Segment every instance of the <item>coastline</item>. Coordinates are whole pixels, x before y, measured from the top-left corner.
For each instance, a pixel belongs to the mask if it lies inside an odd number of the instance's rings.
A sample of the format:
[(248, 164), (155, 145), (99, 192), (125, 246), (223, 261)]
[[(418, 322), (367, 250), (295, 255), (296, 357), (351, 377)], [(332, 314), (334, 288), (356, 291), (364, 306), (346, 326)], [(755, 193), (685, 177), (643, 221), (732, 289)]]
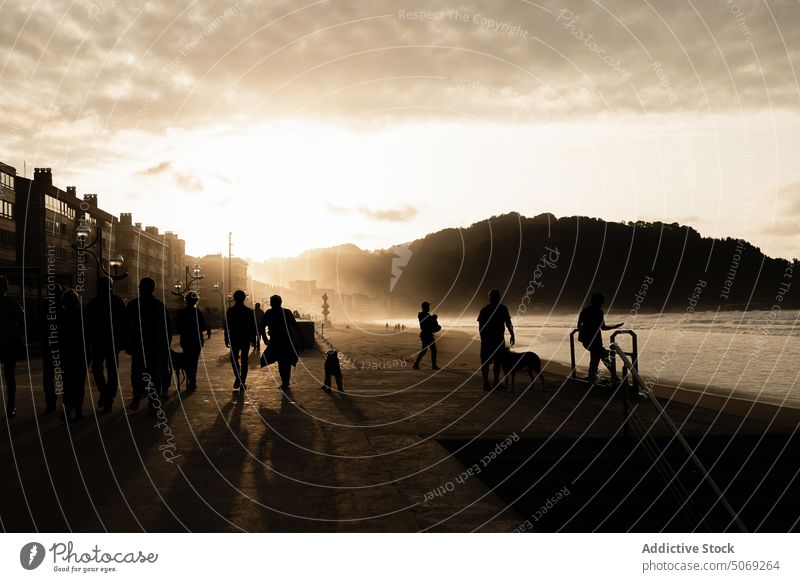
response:
[[(355, 364), (355, 369), (367, 370), (371, 369), (378, 370), (412, 366), (413, 358), (420, 346), (416, 328), (407, 327), (405, 331), (395, 332), (391, 326), (387, 332), (386, 327), (372, 322), (352, 322), (349, 330), (338, 327), (326, 328), (326, 335), (346, 358), (350, 358)], [(659, 399), (723, 413), (742, 418), (743, 422), (754, 420), (773, 424), (784, 428), (794, 428), (800, 421), (800, 409), (734, 396), (726, 396), (715, 392), (714, 387), (688, 383), (657, 382), (653, 387), (653, 392)], [(439, 354), (439, 365), (447, 369), (462, 371), (473, 371), (476, 377), (473, 382), (480, 383), (478, 370), (479, 346), (476, 336), (460, 329), (444, 331), (437, 339)], [(562, 384), (568, 380), (571, 372), (570, 366), (561, 362), (542, 359), (543, 370), (556, 378), (547, 380)], [(423, 366), (429, 365), (430, 355), (425, 355)], [(579, 369), (579, 376), (585, 375), (585, 370)]]

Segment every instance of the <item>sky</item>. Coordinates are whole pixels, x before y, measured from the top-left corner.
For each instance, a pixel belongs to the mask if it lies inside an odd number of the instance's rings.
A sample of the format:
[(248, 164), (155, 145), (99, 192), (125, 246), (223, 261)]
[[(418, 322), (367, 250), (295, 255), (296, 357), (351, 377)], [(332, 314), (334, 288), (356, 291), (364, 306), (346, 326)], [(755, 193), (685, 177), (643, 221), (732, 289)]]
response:
[(387, 248), (443, 228), (464, 226), (500, 213), (584, 215), (619, 221), (639, 220), (687, 223), (707, 236), (745, 238), (772, 256), (800, 258), (800, 3), (793, 1), (595, 2), (339, 0), (205, 2), (144, 2), (109, 0), (0, 2), (0, 160), (17, 168), (52, 167), (56, 185), (98, 194), (100, 206), (113, 213), (133, 212), (134, 221), (179, 233), (194, 256), (226, 251), (228, 232), (233, 231), (234, 254), (255, 259), (296, 255), (304, 250), (351, 242), (368, 249)]

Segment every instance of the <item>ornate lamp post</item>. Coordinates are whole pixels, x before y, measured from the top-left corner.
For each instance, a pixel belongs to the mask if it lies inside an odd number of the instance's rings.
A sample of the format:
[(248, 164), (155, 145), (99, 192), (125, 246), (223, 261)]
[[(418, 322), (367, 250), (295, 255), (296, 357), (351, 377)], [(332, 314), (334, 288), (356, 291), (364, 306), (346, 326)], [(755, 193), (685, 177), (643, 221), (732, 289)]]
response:
[(97, 227), (95, 236), (91, 243), (87, 244), (92, 232), (91, 228), (82, 220), (76, 229), (76, 236), (77, 242), (71, 244), (71, 248), (80, 252), (85, 252), (94, 258), (98, 267), (98, 271), (116, 281), (127, 278), (128, 272), (118, 273), (124, 264), (124, 258), (121, 254), (116, 254), (109, 258), (109, 265), (113, 272), (111, 274), (104, 266), (101, 258), (91, 249), (97, 245), (102, 255), (102, 229)]
[(192, 284), (196, 281), (205, 278), (205, 276), (201, 274), (201, 269), (199, 265), (195, 264), (190, 271), (188, 266), (185, 267), (185, 282), (176, 281), (173, 287), (172, 295), (180, 296), (182, 297), (192, 290)]

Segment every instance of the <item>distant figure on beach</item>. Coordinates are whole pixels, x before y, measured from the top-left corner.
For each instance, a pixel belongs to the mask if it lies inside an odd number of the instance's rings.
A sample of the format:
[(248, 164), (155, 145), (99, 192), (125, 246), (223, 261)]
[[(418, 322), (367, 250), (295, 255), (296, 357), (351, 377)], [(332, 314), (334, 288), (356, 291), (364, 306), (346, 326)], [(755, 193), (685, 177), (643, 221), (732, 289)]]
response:
[(63, 371), (63, 397), (64, 411), (59, 417), (61, 421), (70, 422), (83, 419), (83, 403), (85, 395), (85, 384), (88, 370), (87, 351), (84, 332), (85, 326), (84, 315), (80, 297), (74, 289), (68, 289), (62, 295), (62, 311), (58, 326), (61, 348), (61, 367)]
[(199, 359), (204, 343), (204, 334), (210, 339), (211, 331), (202, 312), (196, 307), (199, 300), (197, 292), (191, 291), (185, 295), (186, 306), (177, 313), (176, 326), (180, 341), (180, 345), (184, 355), (184, 364), (186, 372), (187, 386), (187, 392), (193, 392), (198, 388), (196, 379)]
[[(264, 316), (264, 312), (261, 307), (261, 303), (256, 303), (253, 310), (254, 316), (254, 320), (257, 328), (259, 327), (262, 321)], [(261, 335), (259, 332), (256, 337), (256, 351), (260, 352), (261, 339)]]
[(608, 350), (603, 346), (602, 331), (616, 329), (622, 327), (624, 323), (612, 325), (607, 325), (604, 320), (603, 306), (605, 299), (601, 293), (597, 292), (591, 296), (591, 303), (580, 312), (578, 323), (578, 338), (581, 343), (590, 354), (590, 362), (587, 380), (592, 383), (596, 381), (599, 364), (601, 359), (611, 374), (612, 382), (618, 383), (619, 379), (611, 362)]
[(57, 385), (59, 391), (63, 390), (63, 379), (61, 375), (61, 342), (59, 336), (59, 320), (62, 314), (62, 298), (64, 289), (60, 283), (48, 283), (47, 288), (47, 306), (46, 315), (42, 321), (43, 337), (47, 337), (47, 345), (43, 347), (41, 355), (43, 367), (43, 379), (42, 383), (45, 402), (45, 407), (42, 411), (42, 415), (54, 413), (57, 407)]
[(22, 354), (24, 347), (21, 339), (24, 328), (24, 316), (21, 306), (14, 300), (6, 297), (9, 285), (8, 281), (5, 276), (0, 275), (0, 363), (3, 369), (3, 377), (7, 392), (6, 401), (6, 416), (9, 420), (14, 417), (16, 413), (15, 405), (16, 401), (16, 364), (18, 359)]
[(225, 347), (230, 348), (231, 362), (235, 378), (233, 387), (243, 392), (246, 390), (246, 381), (248, 373), (248, 359), (251, 346), (256, 346), (258, 330), (252, 309), (245, 305), (246, 293), (242, 290), (238, 290), (233, 293), (234, 305), (229, 308), (226, 313), (224, 336)]
[(156, 402), (159, 397), (167, 398), (170, 381), (170, 346), (172, 338), (171, 324), (164, 303), (154, 296), (156, 284), (152, 278), (146, 277), (140, 280), (138, 297), (131, 300), (126, 307), (128, 319), (129, 337), (126, 343), (126, 351), (132, 356), (131, 369), (131, 380), (133, 395), (130, 405), (131, 410), (138, 410), (142, 398), (147, 398), (151, 413), (156, 411)]
[[(282, 298), (278, 295), (273, 295), (270, 299), (270, 309), (266, 311), (260, 328), (260, 332), (266, 345), (262, 365), (268, 365), (277, 362), (281, 381), (281, 390), (286, 391), (290, 390), (291, 368), (296, 365), (299, 359), (298, 352), (300, 345), (300, 330), (293, 313), (289, 310), (282, 307)], [(270, 337), (266, 337), (265, 329)]]
[[(500, 357), (505, 346), (505, 329), (507, 328), (510, 335), (509, 339), (512, 347), (515, 343), (515, 336), (513, 326), (508, 308), (500, 302), (501, 298), (500, 290), (492, 289), (489, 294), (489, 304), (482, 308), (477, 319), (479, 324), (481, 369), (483, 380), (483, 388), (487, 391), (504, 388), (500, 383), (500, 377), (502, 364)], [(493, 374), (494, 384), (489, 383), (489, 365), (494, 363)]]
[(88, 302), (85, 310), (87, 339), (90, 350), (92, 375), (100, 395), (97, 405), (105, 415), (112, 411), (113, 403), (118, 391), (119, 379), (119, 353), (125, 349), (128, 329), (126, 305), (121, 298), (113, 293), (113, 281), (108, 277), (101, 277), (97, 284), (97, 295)]
[(430, 313), (430, 303), (426, 301), (421, 303), (421, 310), (418, 314), (420, 329), (421, 349), (413, 365), (413, 369), (420, 369), (420, 362), (430, 348), (432, 368), (434, 370), (438, 370), (437, 359), (437, 351), (435, 333), (441, 331), (437, 315)]

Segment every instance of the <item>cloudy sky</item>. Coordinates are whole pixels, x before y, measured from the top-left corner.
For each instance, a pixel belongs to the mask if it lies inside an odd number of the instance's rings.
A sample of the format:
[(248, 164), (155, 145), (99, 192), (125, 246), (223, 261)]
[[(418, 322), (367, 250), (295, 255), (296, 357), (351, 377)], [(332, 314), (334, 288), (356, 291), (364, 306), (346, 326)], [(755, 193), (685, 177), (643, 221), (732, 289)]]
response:
[(513, 209), (523, 214), (588, 215), (613, 220), (658, 220), (690, 224), (706, 235), (745, 237), (772, 256), (800, 257), (800, 4), (796, 1), (629, 1), (599, 2), (335, 0), (208, 2), (51, 1), (3, 2), (0, 24), (0, 160), (17, 167), (52, 166), (56, 183), (99, 195), (101, 206), (114, 213), (133, 212), (136, 221), (181, 233), (191, 254), (225, 250), (228, 230), (234, 231), (235, 253), (256, 258), (293, 255), (307, 248), (352, 242), (367, 248), (387, 247), (447, 226), (460, 226)]

